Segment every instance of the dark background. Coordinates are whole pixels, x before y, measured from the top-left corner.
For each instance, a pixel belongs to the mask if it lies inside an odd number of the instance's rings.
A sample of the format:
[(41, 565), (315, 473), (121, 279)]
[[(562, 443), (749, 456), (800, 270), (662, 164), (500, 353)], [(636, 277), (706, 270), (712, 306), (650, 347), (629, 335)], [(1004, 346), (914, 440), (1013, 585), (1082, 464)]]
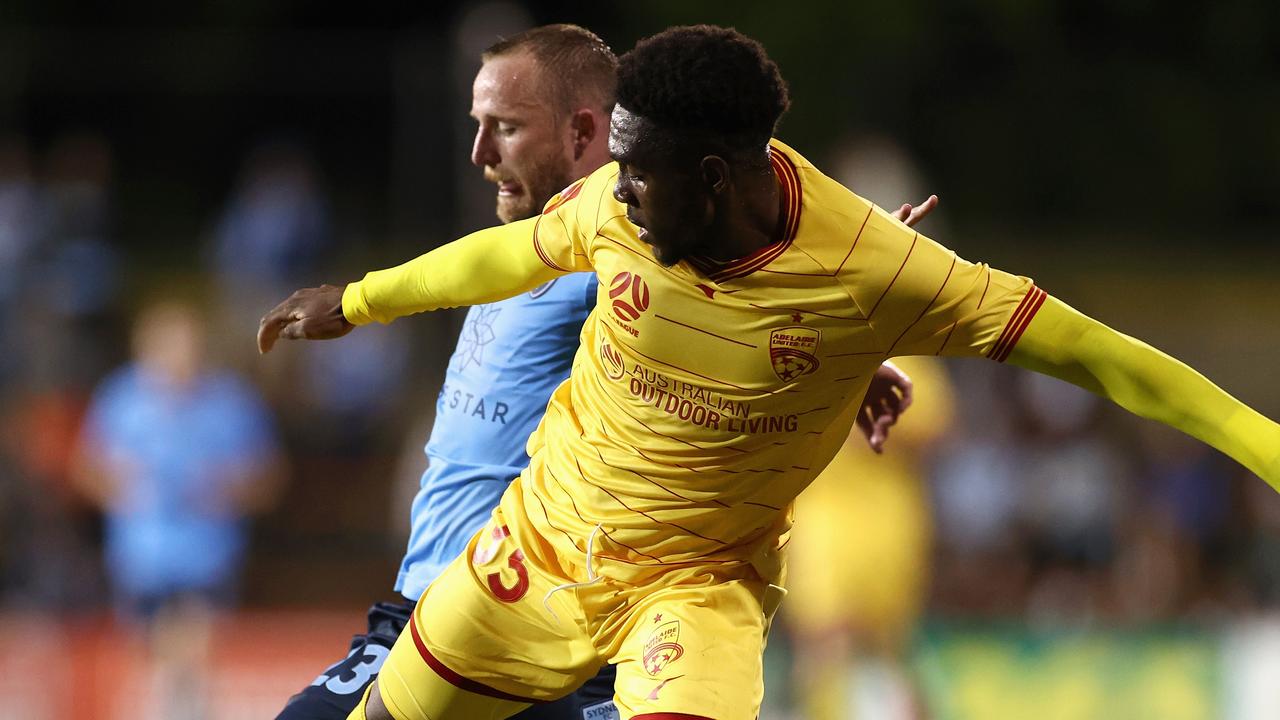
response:
[[(1280, 11), (1272, 3), (1245, 1), (1153, 5), (1145, 2), (907, 2), (889, 4), (822, 2), (744, 4), (730, 12), (711, 2), (528, 3), (533, 22), (573, 21), (595, 29), (619, 51), (668, 24), (707, 21), (734, 25), (765, 43), (791, 83), (795, 102), (779, 133), (812, 157), (822, 157), (842, 133), (852, 130), (888, 133), (918, 158), (931, 187), (943, 194), (955, 232), (965, 238), (1108, 243), (1116, 238), (1154, 250), (1229, 238), (1232, 246), (1270, 247), (1280, 215), (1280, 132)], [(295, 2), (206, 1), (178, 9), (158, 2), (104, 6), (17, 1), (0, 8), (0, 128), (27, 134), (37, 145), (60, 132), (91, 127), (106, 134), (116, 149), (120, 240), (132, 251), (181, 263), (185, 242), (216, 211), (247, 144), (269, 137), (294, 137), (312, 146), (344, 223), (378, 243), (456, 229), (454, 184), (431, 168), (453, 167), (468, 139), (455, 130), (466, 114), (453, 78), (470, 73), (449, 46), (465, 8), (460, 3), (391, 4), (370, 8)], [(423, 93), (437, 99), (428, 114), (415, 111)]]

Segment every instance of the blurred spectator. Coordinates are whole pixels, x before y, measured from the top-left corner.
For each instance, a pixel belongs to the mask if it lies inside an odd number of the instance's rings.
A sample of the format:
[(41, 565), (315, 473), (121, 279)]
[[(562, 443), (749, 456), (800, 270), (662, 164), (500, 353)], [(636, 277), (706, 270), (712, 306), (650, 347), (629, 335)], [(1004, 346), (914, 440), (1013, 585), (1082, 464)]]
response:
[(27, 376), (39, 388), (84, 392), (108, 369), (118, 361), (118, 327), (115, 323), (121, 280), (120, 260), (112, 236), (112, 197), (113, 154), (108, 142), (98, 134), (86, 132), (64, 135), (53, 142), (45, 162), (44, 188), (47, 234), (36, 251), (33, 278), (25, 292), (23, 341), (28, 355)]
[(125, 617), (146, 627), (155, 664), (154, 697), (158, 703), (157, 718), (201, 718), (202, 672), (214, 610), (233, 604), (247, 541), (246, 515), (265, 508), (274, 498), (282, 471), (272, 420), (254, 390), (236, 376), (205, 367), (204, 324), (189, 306), (162, 302), (146, 309), (138, 318), (133, 333), (134, 362), (114, 372), (100, 384), (87, 414), (75, 467), (76, 483), (106, 514), (105, 559), (118, 607)]
[(1143, 451), (1143, 464), (1136, 469), (1136, 503), (1142, 510), (1129, 515), (1121, 528), (1125, 534), (1115, 565), (1117, 604), (1123, 619), (1131, 621), (1166, 621), (1182, 615), (1211, 612), (1234, 593), (1218, 580), (1223, 573), (1240, 572), (1243, 562), (1233, 562), (1227, 545), (1235, 484), (1230, 481), (1233, 473), (1222, 456), (1196, 440), (1166, 428), (1144, 425), (1138, 427), (1139, 446)]
[(931, 567), (932, 522), (925, 479), (932, 444), (950, 428), (954, 396), (944, 368), (933, 358), (900, 358), (894, 361), (914, 380), (916, 400), (892, 430), (882, 456), (868, 449), (856, 429), (825, 471), (799, 496), (789, 550), (788, 600), (783, 606), (785, 617), (796, 634), (796, 688), (810, 720), (840, 720), (847, 717), (900, 720), (918, 717), (917, 692), (904, 663), (925, 603)]
[(1234, 519), (1240, 522), (1238, 543), (1242, 546), (1236, 549), (1234, 556), (1244, 567), (1232, 568), (1238, 573), (1248, 578), (1251, 600), (1259, 610), (1269, 611), (1273, 615), (1280, 610), (1280, 503), (1270, 487), (1251, 474), (1245, 473), (1241, 483), (1242, 500)]
[(55, 612), (93, 607), (101, 597), (101, 578), (92, 541), (93, 519), (70, 486), (70, 463), (84, 407), (76, 396), (47, 391), (22, 393), (0, 414), (0, 546), (0, 588), (5, 604), (10, 607)]
[[(17, 136), (0, 137), (0, 347), (14, 347), (17, 341), (14, 336), (19, 315), (15, 302), (21, 291), (24, 274), (29, 272), (33, 255), (47, 231), (47, 216), (43, 210), (40, 191), (35, 181), (29, 149), (24, 138)], [(0, 352), (0, 390), (9, 387), (20, 368), (20, 353)]]
[[(221, 302), (220, 337), (228, 338), (228, 361), (259, 378), (269, 397), (289, 400), (280, 404), (284, 413), (300, 415), (298, 423), (286, 422), (303, 428), (302, 444), (322, 447), (342, 453), (359, 452), (394, 409), (408, 369), (409, 351), (405, 327), (378, 328), (359, 343), (330, 345), (317, 352), (289, 356), (286, 361), (266, 365), (257, 362), (253, 338), (258, 319), (277, 302), (298, 287), (312, 284), (334, 241), (330, 210), (314, 160), (306, 149), (293, 141), (272, 141), (253, 149), (247, 156), (237, 184), (217, 224), (210, 259)], [(309, 398), (299, 405), (297, 397)]]
[(289, 142), (272, 142), (255, 148), (246, 159), (238, 183), (218, 223), (211, 254), (212, 264), (222, 296), (227, 324), (241, 332), (251, 332), (260, 316), (276, 302), (297, 287), (313, 281), (321, 255), (331, 240), (331, 224), (328, 204), (322, 193), (318, 174), (310, 154), (299, 145)]
[(381, 432), (393, 426), (398, 432), (402, 429), (390, 420), (399, 418), (405, 408), (406, 385), (411, 364), (410, 329), (396, 326), (375, 326), (356, 342), (325, 344), (297, 357), (298, 365), (288, 382), (301, 390), (294, 395), (300, 399), (281, 409), (284, 413), (298, 414), (307, 436), (304, 440), (311, 446), (318, 446), (329, 453), (351, 456), (369, 452), (369, 446)]
[(112, 299), (117, 289), (115, 252), (111, 246), (113, 153), (107, 141), (100, 134), (87, 132), (67, 135), (56, 140), (49, 152), (46, 173), (46, 192), (50, 198), (51, 242), (53, 247), (49, 260), (59, 272), (60, 286), (50, 289), (49, 303), (63, 314), (72, 317), (88, 315), (102, 311)]
[[(891, 432), (882, 456), (870, 451), (855, 430), (831, 463), (798, 499), (789, 550), (788, 602), (783, 605), (785, 619), (796, 634), (795, 688), (809, 720), (840, 720), (847, 717), (900, 720), (916, 717), (919, 706), (914, 682), (904, 663), (926, 600), (931, 568), (931, 540), (933, 531), (926, 480), (931, 446), (949, 430), (954, 399), (946, 371), (932, 358), (902, 358), (901, 368), (914, 379), (916, 401)], [(842, 142), (833, 167), (846, 186), (893, 211), (904, 200), (927, 197), (909, 153), (890, 138), (876, 135), (852, 135)]]
[(111, 149), (103, 138), (91, 132), (56, 137), (36, 178), (25, 142), (16, 138), (0, 144), (0, 341), (8, 351), (0, 353), (0, 422), (4, 428), (2, 447), (7, 510), (14, 522), (5, 524), (5, 542), (11, 552), (4, 579), (6, 601), (16, 606), (68, 609), (91, 603), (99, 590), (89, 542), (89, 519), (69, 490), (69, 460), (90, 388), (116, 359), (118, 325), (113, 322), (119, 286), (117, 255), (110, 242)]
[(277, 400), (286, 425), (299, 427), (301, 444), (342, 455), (360, 455), (388, 418), (395, 415), (409, 365), (408, 327), (378, 327), (358, 342), (327, 345), (312, 352), (290, 354), (283, 363), (257, 363), (253, 337), (259, 317), (299, 286), (312, 285), (335, 242), (328, 205), (316, 165), (307, 149), (292, 141), (275, 141), (258, 146), (248, 154), (237, 185), (217, 225), (210, 258), (222, 305), (220, 337), (226, 337), (227, 360), (258, 378), (270, 397)]
[(1130, 501), (1127, 478), (1131, 475), (1121, 457), (1114, 433), (1099, 432), (1100, 403), (1097, 396), (1056, 379), (1030, 373), (1019, 373), (1016, 381), (1022, 461), (1023, 519), (1035, 538), (1033, 546), (1038, 573), (1027, 610), (1030, 621), (1050, 621), (1057, 624), (1090, 621), (1108, 612), (1109, 583), (1105, 571), (1115, 557), (1121, 511)]

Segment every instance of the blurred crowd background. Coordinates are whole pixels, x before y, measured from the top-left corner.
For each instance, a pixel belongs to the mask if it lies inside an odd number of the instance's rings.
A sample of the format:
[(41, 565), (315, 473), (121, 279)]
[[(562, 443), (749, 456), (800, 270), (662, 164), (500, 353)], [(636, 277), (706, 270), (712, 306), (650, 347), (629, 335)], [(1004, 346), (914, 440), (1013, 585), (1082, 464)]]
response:
[[(1131, 2), (792, 3), (788, 4), (513, 2), (410, 4), (332, 11), (311, 3), (230, 1), (154, 11), (18, 1), (0, 13), (0, 718), (110, 717), (131, 658), (154, 652), (175, 620), (147, 605), (169, 583), (192, 583), (220, 598), (221, 612), (177, 614), (176, 626), (209, 636), (200, 659), (213, 704), (207, 717), (264, 717), (340, 654), (370, 601), (390, 596), (437, 394), (462, 318), (452, 311), (359, 332), (342, 342), (255, 352), (256, 319), (298, 286), (351, 280), (493, 222), (493, 190), (468, 163), (470, 85), (481, 49), (501, 35), (543, 22), (575, 22), (595, 30), (619, 52), (671, 23), (731, 24), (764, 42), (791, 84), (794, 103), (778, 134), (856, 191), (889, 208), (938, 193), (942, 204), (920, 229), (969, 258), (1027, 275), (1069, 303), (1186, 361), (1271, 418), (1280, 414), (1280, 6), (1255, 0), (1165, 5)], [(879, 458), (852, 443), (797, 511), (815, 530), (797, 551), (795, 588), (770, 646), (767, 717), (1160, 717), (1280, 717), (1280, 640), (1280, 499), (1273, 490), (1215, 451), (1053, 381), (977, 361), (911, 364), (920, 403)], [(831, 657), (862, 670), (823, 678)], [(61, 696), (48, 683), (75, 677), (78, 691)]]

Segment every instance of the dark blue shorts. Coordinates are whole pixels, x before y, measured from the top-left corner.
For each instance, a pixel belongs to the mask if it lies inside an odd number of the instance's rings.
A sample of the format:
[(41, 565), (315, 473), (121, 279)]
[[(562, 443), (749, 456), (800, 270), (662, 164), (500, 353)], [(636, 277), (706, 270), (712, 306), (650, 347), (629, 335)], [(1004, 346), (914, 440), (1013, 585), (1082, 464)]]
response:
[[(398, 602), (378, 602), (368, 611), (368, 632), (353, 637), (347, 656), (327, 669), (306, 688), (291, 698), (276, 720), (345, 720), (361, 698), (366, 688), (376, 676), (397, 638), (408, 622), (415, 605), (407, 600)], [(554, 702), (536, 705), (515, 716), (519, 720), (616, 720), (620, 717), (612, 701), (615, 670), (613, 665), (605, 664), (600, 673), (571, 694)]]

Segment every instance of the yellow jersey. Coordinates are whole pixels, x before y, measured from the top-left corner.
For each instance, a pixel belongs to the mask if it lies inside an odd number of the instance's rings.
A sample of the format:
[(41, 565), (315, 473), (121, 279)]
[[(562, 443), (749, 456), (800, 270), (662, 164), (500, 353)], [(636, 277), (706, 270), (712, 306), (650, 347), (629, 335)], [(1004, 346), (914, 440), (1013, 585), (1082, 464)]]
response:
[(594, 556), (631, 566), (761, 560), (786, 532), (791, 502), (831, 459), (848, 434), (870, 379), (882, 361), (897, 354), (1005, 355), (1044, 297), (1028, 280), (962, 260), (827, 177), (789, 147), (775, 141), (769, 152), (783, 195), (785, 233), (780, 241), (730, 264), (695, 258), (667, 268), (656, 261), (612, 193), (618, 167), (609, 164), (555, 197), (534, 224), (531, 250), (554, 272), (595, 271), (600, 281), (596, 308), (585, 324), (571, 378), (552, 395), (545, 417), (527, 445), (536, 470), (523, 476), (528, 515), (546, 538), (572, 544), (580, 553), (597, 523), (604, 534)]

